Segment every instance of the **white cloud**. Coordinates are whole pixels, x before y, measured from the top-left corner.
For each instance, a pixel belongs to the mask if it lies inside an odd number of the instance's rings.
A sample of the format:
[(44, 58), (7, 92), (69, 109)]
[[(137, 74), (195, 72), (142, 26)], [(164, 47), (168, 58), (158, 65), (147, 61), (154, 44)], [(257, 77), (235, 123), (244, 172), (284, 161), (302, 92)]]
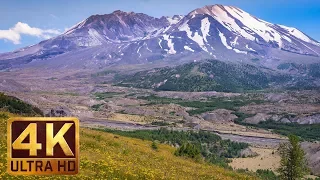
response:
[(0, 30), (0, 39), (3, 39), (11, 41), (15, 44), (19, 44), (20, 42), (20, 38), (21, 38), (20, 34), (17, 33), (11, 29), (7, 30)]
[(0, 39), (8, 40), (15, 44), (20, 44), (21, 36), (23, 34), (37, 37), (47, 39), (51, 38), (52, 36), (61, 34), (61, 32), (57, 30), (53, 29), (42, 29), (34, 27), (30, 27), (28, 24), (20, 22), (18, 22), (15, 26), (7, 30), (0, 30)]

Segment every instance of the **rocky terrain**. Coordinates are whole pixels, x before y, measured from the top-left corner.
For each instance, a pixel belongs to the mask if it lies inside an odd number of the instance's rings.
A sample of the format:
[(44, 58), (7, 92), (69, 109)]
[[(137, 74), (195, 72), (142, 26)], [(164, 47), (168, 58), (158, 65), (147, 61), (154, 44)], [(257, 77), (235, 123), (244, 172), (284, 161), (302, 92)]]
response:
[[(250, 143), (253, 147), (275, 149), (279, 143), (285, 141), (284, 137), (270, 130), (252, 127), (238, 123), (239, 118), (243, 118), (240, 113), (254, 115), (251, 117), (244, 118), (244, 121), (258, 123), (264, 119), (268, 119), (277, 116), (280, 122), (283, 117), (306, 119), (313, 118), (318, 118), (316, 114), (320, 112), (319, 95), (318, 91), (300, 91), (268, 92), (230, 93), (216, 92), (180, 92), (158, 91), (115, 86), (107, 84), (96, 84), (90, 73), (84, 73), (80, 79), (74, 75), (55, 73), (48, 74), (47, 77), (40, 78), (35, 74), (26, 74), (22, 71), (12, 76), (13, 72), (2, 72), (0, 82), (1, 91), (5, 93), (19, 98), (40, 108), (48, 116), (75, 116), (80, 118), (82, 126), (101, 128), (107, 127), (114, 129), (136, 130), (139, 129), (157, 129), (164, 126), (179, 130), (197, 130), (202, 129), (216, 133), (225, 139), (230, 139), (234, 141)], [(317, 173), (317, 161), (313, 158), (312, 163), (315, 168), (314, 172)], [(309, 153), (311, 157), (318, 152), (313, 149)], [(312, 124), (319, 122), (317, 121), (307, 121)], [(49, 77), (57, 77), (54, 79)]]

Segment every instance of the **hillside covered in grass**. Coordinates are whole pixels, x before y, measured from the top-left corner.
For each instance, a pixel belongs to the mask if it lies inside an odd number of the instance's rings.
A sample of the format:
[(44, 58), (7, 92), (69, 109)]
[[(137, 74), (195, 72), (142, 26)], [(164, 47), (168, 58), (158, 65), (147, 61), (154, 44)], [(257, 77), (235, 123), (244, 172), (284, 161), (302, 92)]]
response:
[(34, 107), (16, 98), (0, 94), (1, 99), (0, 124), (0, 179), (254, 179), (254, 177), (247, 174), (242, 174), (213, 165), (203, 161), (197, 161), (193, 159), (174, 155), (176, 148), (168, 145), (155, 143), (151, 141), (132, 138), (95, 130), (84, 128), (80, 128), (80, 173), (75, 176), (19, 176), (13, 177), (7, 173), (7, 137), (6, 130), (8, 118), (17, 115), (9, 112), (17, 113), (21, 116), (39, 116), (43, 113)]
[(3, 93), (0, 92), (0, 111), (5, 111), (25, 116), (43, 116), (43, 115), (42, 111), (38, 108), (24, 102), (17, 98), (12, 96), (8, 96)]
[[(72, 179), (255, 179), (247, 175), (238, 173), (202, 162), (196, 162), (192, 159), (175, 156), (174, 153), (176, 149), (168, 145), (158, 144), (156, 149), (152, 147), (152, 141), (135, 139), (121, 136), (99, 131), (81, 128), (80, 137), (80, 153), (81, 157), (80, 170), (80, 174), (76, 176), (49, 176), (45, 179), (59, 179), (63, 178)], [(12, 177), (6, 173), (7, 152), (6, 135), (6, 123), (8, 114), (1, 113), (0, 120), (0, 179), (11, 179)], [(14, 179), (38, 179), (43, 177), (26, 176), (14, 177)]]
[[(157, 141), (161, 143), (168, 144), (175, 146), (179, 146), (178, 150), (174, 153), (177, 155), (189, 157), (196, 159), (200, 159), (204, 158), (206, 162), (221, 166), (222, 167), (232, 169), (228, 165), (229, 161), (230, 162), (228, 158), (233, 158), (240, 157), (240, 152), (245, 149), (250, 145), (243, 143), (233, 142), (229, 140), (224, 140), (219, 136), (210, 132), (202, 131), (197, 132), (193, 131), (179, 131), (169, 130), (165, 128), (162, 128), (158, 130), (147, 130), (125, 131), (105, 129), (104, 131), (123, 136), (137, 138), (145, 140), (153, 141)], [(182, 146), (193, 146), (189, 148), (185, 148), (183, 153), (178, 153), (183, 149)]]

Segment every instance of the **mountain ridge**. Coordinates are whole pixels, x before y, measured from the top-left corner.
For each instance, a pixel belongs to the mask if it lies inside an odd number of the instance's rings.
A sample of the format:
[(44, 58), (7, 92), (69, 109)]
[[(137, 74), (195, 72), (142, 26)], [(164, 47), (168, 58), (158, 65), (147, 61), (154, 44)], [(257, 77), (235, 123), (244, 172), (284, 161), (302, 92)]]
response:
[[(302, 32), (296, 28), (270, 23), (260, 19), (234, 6), (209, 5), (194, 10), (186, 15), (164, 16), (157, 18), (142, 13), (128, 12), (117, 10), (112, 13), (101, 15), (93, 15), (75, 25), (64, 33), (54, 38), (43, 41), (38, 44), (9, 53), (0, 54), (0, 70), (28, 67), (35, 65), (46, 66), (50, 68), (60, 68), (65, 66), (69, 67), (102, 68), (112, 65), (121, 64), (135, 64), (156, 63), (162, 61), (170, 62), (178, 59), (183, 62), (210, 58), (236, 62), (251, 63), (251, 59), (260, 59), (259, 65), (273, 69), (281, 63), (296, 61), (303, 63), (319, 63), (320, 43)], [(81, 54), (82, 59), (78, 60)]]

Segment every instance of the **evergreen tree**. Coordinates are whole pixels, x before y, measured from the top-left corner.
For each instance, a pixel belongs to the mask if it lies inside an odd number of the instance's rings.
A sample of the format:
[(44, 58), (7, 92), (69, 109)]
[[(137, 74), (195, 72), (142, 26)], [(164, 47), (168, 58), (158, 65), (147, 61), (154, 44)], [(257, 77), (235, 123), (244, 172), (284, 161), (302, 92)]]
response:
[(293, 135), (289, 135), (289, 142), (284, 143), (280, 144), (279, 149), (280, 157), (281, 155), (280, 167), (278, 171), (280, 175), (280, 179), (287, 180), (297, 180), (302, 178), (307, 174), (309, 170), (305, 159), (305, 154), (303, 150), (300, 145), (298, 137)]

